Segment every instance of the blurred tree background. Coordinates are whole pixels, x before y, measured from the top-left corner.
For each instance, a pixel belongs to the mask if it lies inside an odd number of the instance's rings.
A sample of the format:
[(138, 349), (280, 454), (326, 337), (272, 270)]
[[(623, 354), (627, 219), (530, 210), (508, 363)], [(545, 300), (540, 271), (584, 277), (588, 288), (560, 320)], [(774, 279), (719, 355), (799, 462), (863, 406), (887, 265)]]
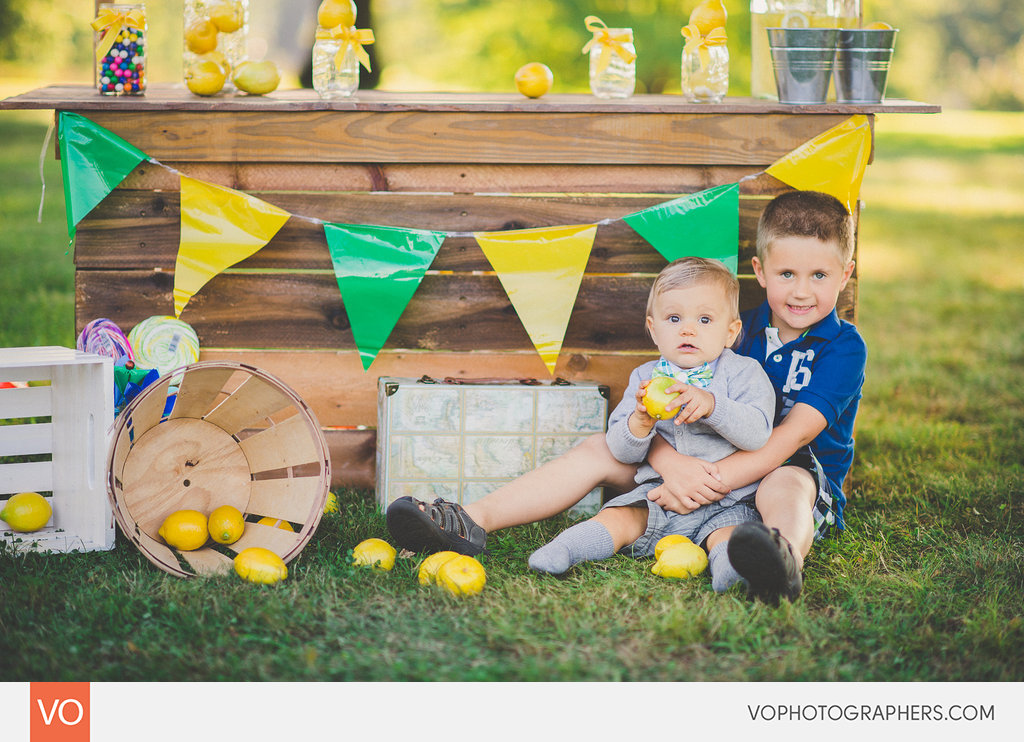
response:
[[(582, 21), (586, 15), (598, 15), (610, 26), (632, 26), (638, 52), (638, 92), (671, 93), (679, 90), (680, 28), (699, 0), (370, 0), (380, 87), (399, 90), (513, 91), (513, 72), (526, 61), (543, 61), (555, 72), (555, 92), (587, 92), (587, 63), (580, 50), (589, 37)], [(1024, 111), (1024, 4), (1019, 0), (862, 0), (865, 20), (883, 20), (900, 29), (887, 94), (959, 108)], [(0, 0), (0, 74), (6, 93), (17, 80), (25, 89), (44, 83), (92, 81), (91, 63), (93, 3), (88, 0)], [(251, 0), (251, 56), (276, 60), (294, 85), (310, 52), (318, 0)], [(148, 2), (151, 82), (178, 82), (181, 78), (182, 1)], [(726, 0), (731, 64), (730, 95), (748, 95), (750, 71), (750, 21), (748, 0)]]

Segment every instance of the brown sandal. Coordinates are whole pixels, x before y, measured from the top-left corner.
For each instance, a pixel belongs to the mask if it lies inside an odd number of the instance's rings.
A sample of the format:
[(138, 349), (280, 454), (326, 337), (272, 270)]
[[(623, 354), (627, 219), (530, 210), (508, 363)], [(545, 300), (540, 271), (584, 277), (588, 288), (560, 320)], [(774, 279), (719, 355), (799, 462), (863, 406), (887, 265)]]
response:
[(485, 553), (487, 534), (483, 528), (476, 524), (461, 506), (439, 498), (429, 504), (407, 496), (396, 499), (387, 509), (386, 522), (389, 532), (398, 545), (410, 551), (430, 553), (447, 550), (469, 555)]

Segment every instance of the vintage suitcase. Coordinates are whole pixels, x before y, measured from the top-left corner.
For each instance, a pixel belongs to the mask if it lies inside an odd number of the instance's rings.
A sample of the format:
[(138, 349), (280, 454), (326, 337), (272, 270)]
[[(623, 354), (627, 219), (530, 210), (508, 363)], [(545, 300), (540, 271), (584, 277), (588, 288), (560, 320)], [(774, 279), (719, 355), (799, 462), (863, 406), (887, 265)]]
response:
[[(609, 387), (590, 382), (480, 379), (449, 379), (381, 377), (378, 382), (378, 425), (376, 463), (376, 496), (382, 510), (400, 496), (411, 495), (427, 502), (439, 497), (462, 504), (474, 502), (508, 481), (561, 454), (591, 434), (606, 431)], [(594, 489), (573, 511), (591, 515), (601, 506), (602, 489)]]

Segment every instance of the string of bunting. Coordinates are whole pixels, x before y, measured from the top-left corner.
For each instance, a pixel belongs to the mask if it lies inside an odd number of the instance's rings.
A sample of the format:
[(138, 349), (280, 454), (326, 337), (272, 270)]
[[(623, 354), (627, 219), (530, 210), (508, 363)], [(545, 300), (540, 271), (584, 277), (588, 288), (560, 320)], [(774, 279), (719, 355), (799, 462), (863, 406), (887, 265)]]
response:
[[(218, 274), (262, 249), (292, 217), (323, 226), (334, 270), (364, 370), (368, 369), (391, 333), (447, 237), (472, 237), (480, 245), (548, 370), (552, 374), (598, 227), (620, 220), (610, 218), (587, 224), (492, 232), (433, 231), (381, 225), (335, 224), (310, 216), (291, 213), (251, 195), (195, 179), (152, 158), (134, 146), (79, 114), (61, 111), (58, 134), (69, 236), (73, 237), (77, 224), (144, 160), (179, 176), (181, 188), (181, 234), (174, 279), (174, 318), (180, 318), (190, 299)], [(720, 259), (736, 273), (738, 266), (739, 181), (675, 198), (620, 218), (669, 261), (691, 255)], [(785, 155), (763, 171), (796, 189), (824, 191), (839, 198), (852, 214), (871, 149), (870, 125), (866, 115), (854, 115)]]

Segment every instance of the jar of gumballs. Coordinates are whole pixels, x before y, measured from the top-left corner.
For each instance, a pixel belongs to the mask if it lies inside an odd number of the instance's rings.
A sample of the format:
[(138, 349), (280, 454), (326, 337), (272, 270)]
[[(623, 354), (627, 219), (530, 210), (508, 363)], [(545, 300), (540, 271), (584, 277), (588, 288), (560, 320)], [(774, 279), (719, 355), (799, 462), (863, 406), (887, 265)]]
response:
[(146, 40), (147, 24), (144, 4), (124, 4), (102, 3), (98, 7), (97, 18), (91, 23), (95, 33), (95, 78), (98, 91), (104, 95), (144, 95), (146, 86)]

